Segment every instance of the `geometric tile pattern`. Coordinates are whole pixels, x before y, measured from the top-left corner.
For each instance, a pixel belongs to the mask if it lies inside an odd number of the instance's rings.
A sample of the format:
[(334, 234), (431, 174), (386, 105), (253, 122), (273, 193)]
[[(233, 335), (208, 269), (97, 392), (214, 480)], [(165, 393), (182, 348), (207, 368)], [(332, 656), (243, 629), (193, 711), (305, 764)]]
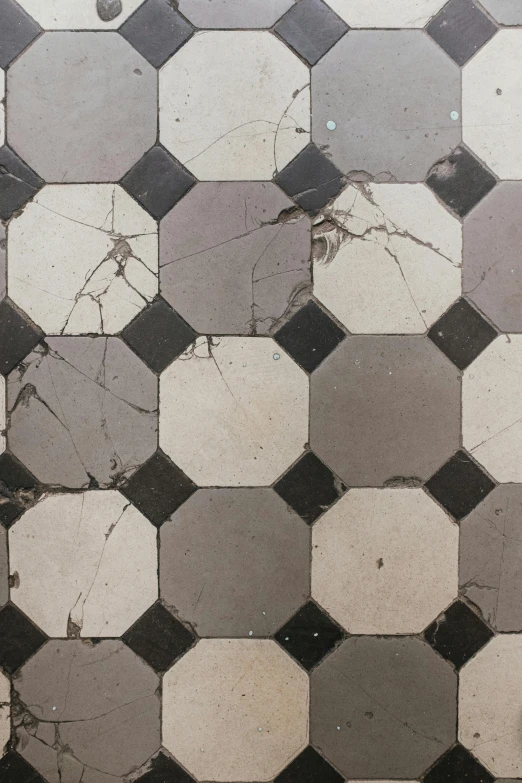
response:
[(522, 264), (522, 122), (522, 12), (516, 0), (0, 0), (0, 783), (473, 783), (522, 781), (519, 715), (522, 709)]

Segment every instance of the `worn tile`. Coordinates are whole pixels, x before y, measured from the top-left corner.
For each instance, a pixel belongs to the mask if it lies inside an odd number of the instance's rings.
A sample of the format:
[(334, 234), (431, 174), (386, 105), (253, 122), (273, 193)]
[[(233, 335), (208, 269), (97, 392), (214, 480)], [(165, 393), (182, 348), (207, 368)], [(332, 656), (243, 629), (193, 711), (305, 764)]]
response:
[(7, 220), (33, 196), (45, 182), (31, 169), (7, 146), (3, 146), (0, 150), (0, 219)]
[(522, 639), (520, 635), (503, 634), (492, 639), (479, 653), (464, 666), (460, 673), (459, 698), (459, 741), (496, 777), (522, 777), (522, 749), (518, 740), (522, 677)]
[(450, 0), (427, 26), (427, 32), (458, 65), (463, 65), (493, 36), (497, 29), (496, 25), (482, 11), (472, 0)]
[(519, 374), (522, 366), (522, 335), (499, 335), (464, 373), (462, 393), (463, 414), (462, 429), (464, 446), (477, 461), (499, 482), (518, 482), (522, 480), (522, 434)]
[(348, 29), (347, 25), (321, 0), (300, 0), (300, 2), (294, 5), (290, 9), (275, 26), (275, 32), (293, 49), (311, 65), (315, 65), (320, 58), (341, 38)]
[(194, 779), (171, 758), (166, 756), (162, 751), (147, 765), (147, 771), (142, 774), (136, 779), (136, 783), (193, 783)]
[[(21, 214), (10, 222), (8, 233), (9, 258), (8, 285), (11, 299), (49, 334), (113, 334), (118, 332), (152, 300), (158, 291), (158, 252), (157, 223), (134, 200), (117, 185), (105, 184), (86, 184), (82, 185), (50, 185), (43, 188)], [(76, 250), (71, 254), (70, 243)]]
[(9, 300), (5, 299), (0, 302), (0, 373), (6, 375), (18, 365), (38, 344), (44, 336), (42, 331), (23, 314)]
[[(457, 780), (464, 780), (468, 783), (493, 783), (494, 777), (462, 746), (458, 744), (440, 758), (423, 779), (423, 783), (453, 783)], [(502, 783), (500, 780), (496, 783)]]
[(177, 11), (174, 5), (167, 0), (145, 0), (136, 11), (120, 29), (120, 34), (155, 67), (159, 67), (181, 47), (193, 33), (193, 28)]
[(309, 600), (274, 636), (277, 642), (296, 660), (308, 670), (318, 664), (344, 637), (343, 629), (334, 622), (314, 603)]
[(459, 146), (449, 155), (434, 165), (428, 173), (426, 183), (441, 200), (460, 217), (464, 217), (496, 184), (496, 179), (465, 147)]
[(11, 454), (5, 451), (0, 457), (0, 522), (7, 530), (23, 511), (27, 504), (31, 504), (39, 494), (38, 480)]
[(24, 615), (12, 604), (8, 604), (0, 610), (0, 665), (7, 673), (13, 673), (29, 659), (46, 642), (46, 636)]
[(313, 372), (319, 365), (337, 346), (346, 337), (343, 331), (314, 301), (310, 300), (293, 315), (274, 335), (276, 342), (304, 369), (308, 372)]
[(19, 3), (14, 0), (3, 0), (0, 10), (0, 67), (5, 68), (39, 35), (41, 29), (34, 19), (29, 16), (23, 9), (23, 2)]
[(30, 509), (9, 529), (10, 572), (17, 575), (16, 586), (11, 589), (11, 600), (50, 637), (97, 637), (121, 635), (157, 599), (157, 548), (154, 527), (118, 492), (91, 491), (86, 493), (49, 496)]
[(120, 339), (113, 337), (56, 337), (47, 339), (47, 344), (27, 356), (23, 364), (8, 377), (8, 408), (11, 423), (8, 435), (8, 447), (41, 482), (73, 488), (85, 488), (92, 484), (107, 487), (129, 476), (157, 450), (157, 379)]
[(256, 0), (196, 0), (179, 0), (179, 10), (196, 26), (202, 28), (269, 28), (292, 6), (295, 0), (273, 0), (269, 3), (260, 3)]
[(101, 35), (93, 32), (52, 32), (40, 37), (8, 71), (7, 130), (10, 143), (18, 154), (48, 182), (104, 182), (118, 180), (155, 143), (157, 124), (156, 70), (116, 32)]
[(350, 184), (324, 212), (327, 222), (318, 224), (314, 232), (314, 238), (318, 248), (314, 256), (314, 295), (353, 333), (423, 333), (461, 294), (462, 229), (460, 223), (451, 216), (423, 184), (365, 184), (356, 186)]
[(373, 486), (409, 479), (419, 480), (426, 479), (458, 448), (460, 424), (460, 385), (457, 371), (437, 349), (420, 336), (357, 336), (346, 338), (311, 376), (310, 447), (348, 486)]
[(312, 215), (316, 214), (328, 201), (339, 193), (343, 183), (342, 172), (315, 145), (310, 143), (292, 161), (275, 176), (274, 180), (297, 204)]
[(199, 486), (247, 486), (272, 484), (302, 452), (308, 437), (308, 377), (285, 353), (279, 353), (277, 343), (268, 338), (228, 337), (216, 339), (201, 337), (163, 372), (160, 379), (160, 396), (162, 403), (159, 440), (161, 449)]
[(464, 451), (459, 450), (433, 474), (426, 483), (427, 489), (440, 504), (459, 521), (470, 512), (494, 489), (495, 484), (475, 462)]
[(87, 780), (96, 783), (121, 779), (136, 768), (142, 766), (160, 747), (160, 699), (158, 693), (159, 677), (119, 640), (103, 640), (96, 644), (75, 640), (52, 640), (25, 665), (17, 678), (15, 687), (20, 704), (16, 730), (18, 752), (50, 783), (63, 783), (62, 769), (67, 781)]
[(68, 0), (16, 0), (45, 30), (77, 29), (100, 30), (118, 28), (139, 6), (144, 0), (93, 0), (88, 2), (72, 3)]
[(352, 489), (313, 526), (312, 545), (312, 597), (322, 606), (349, 632), (355, 634), (375, 634), (420, 633), (458, 594), (458, 528), (420, 488), (394, 489)]
[(207, 639), (201, 641), (168, 671), (163, 680), (163, 744), (197, 780), (229, 781), (238, 780), (271, 780), (308, 744), (309, 683), (307, 675), (271, 640)]
[(313, 522), (342, 495), (347, 488), (313, 452), (307, 451), (274, 486), (274, 490), (279, 494), (288, 505), (292, 508), (309, 524)]
[(150, 369), (159, 374), (196, 339), (196, 332), (162, 299), (158, 298), (155, 302), (141, 312), (137, 318), (124, 329), (121, 335), (123, 339), (144, 362)]
[(522, 64), (522, 30), (505, 29), (498, 32), (463, 69), (462, 84), (463, 140), (478, 157), (501, 179), (517, 179), (522, 177), (522, 164), (518, 152), (522, 138), (522, 127), (520, 121), (522, 113), (522, 93), (519, 86), (519, 71)]
[(372, 4), (363, 0), (329, 0), (329, 4), (351, 27), (390, 28), (399, 28), (424, 27), (429, 20), (444, 4), (444, 0), (373, 0)]
[[(160, 125), (160, 139), (163, 145), (200, 180), (270, 180), (273, 174), (284, 167), (309, 142), (310, 97), (308, 68), (281, 42), (268, 32), (250, 31), (246, 32), (220, 31), (196, 34), (161, 70), (159, 83)], [(265, 69), (263, 80), (256, 77), (269, 61), (271, 68)], [(182, 103), (178, 97), (182, 94), (187, 96)], [(198, 134), (193, 133), (197, 124)]]
[(347, 778), (414, 778), (421, 775), (455, 740), (457, 678), (453, 668), (418, 638), (374, 638), (366, 636), (349, 638), (311, 674), (311, 743)]
[(428, 333), (429, 339), (461, 370), (467, 368), (477, 357), (497, 336), (497, 332), (467, 300), (461, 298), (432, 326)]
[(461, 601), (456, 601), (427, 628), (424, 635), (429, 644), (446, 659), (459, 668), (463, 665), (485, 645), (492, 637), (493, 633), (477, 614)]
[(497, 22), (503, 25), (522, 25), (522, 10), (517, 0), (481, 0), (481, 4), (494, 18)]
[[(294, 214), (295, 205), (272, 183), (250, 182), (207, 182), (198, 184), (160, 222), (160, 285), (162, 295), (193, 328), (202, 334), (267, 334), (293, 305), (295, 299), (311, 288), (310, 263), (311, 244), (309, 219), (301, 214)], [(194, 216), (205, 215), (205, 220), (194, 232)]]
[(138, 655), (146, 661), (155, 671), (161, 672), (171, 667), (174, 661), (186, 652), (193, 644), (196, 636), (165, 608), (161, 603), (157, 602), (143, 614), (141, 618), (122, 636), (123, 641)]
[(522, 587), (522, 573), (520, 567), (522, 552), (522, 486), (517, 484), (497, 486), (485, 499), (460, 525), (460, 590), (463, 595), (478, 606), (487, 621), (499, 632), (522, 632), (522, 609), (519, 598)]
[(181, 619), (187, 621), (201, 637), (229, 637), (267, 636), (275, 632), (304, 603), (309, 593), (310, 571), (310, 533), (304, 522), (269, 488), (201, 489), (184, 503), (160, 529), (160, 596), (167, 605), (176, 609)]
[[(374, 177), (382, 175), (402, 181), (415, 182), (423, 179), (432, 165), (457, 146), (461, 139), (460, 120), (452, 121), (449, 113), (460, 110), (460, 70), (441, 49), (421, 31), (401, 30), (397, 31), (351, 31), (338, 42), (314, 68), (312, 76), (313, 140), (320, 148), (325, 146), (333, 162), (344, 172), (363, 171)], [(337, 127), (330, 131), (326, 124), (332, 120)]]
[(343, 783), (343, 778), (312, 746), (308, 746), (299, 756), (290, 763), (277, 777), (273, 783), (314, 783), (314, 781), (321, 781), (321, 783)]
[(160, 145), (155, 145), (141, 158), (121, 180), (122, 186), (143, 206), (157, 219), (163, 218), (168, 211), (181, 199), (194, 183), (195, 179)]

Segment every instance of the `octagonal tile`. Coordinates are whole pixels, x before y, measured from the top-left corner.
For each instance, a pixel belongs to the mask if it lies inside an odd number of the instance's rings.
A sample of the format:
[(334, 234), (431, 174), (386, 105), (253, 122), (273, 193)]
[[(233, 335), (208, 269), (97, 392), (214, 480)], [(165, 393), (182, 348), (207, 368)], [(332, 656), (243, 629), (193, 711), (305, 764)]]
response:
[(154, 298), (158, 290), (158, 247), (156, 222), (119, 185), (101, 184), (49, 185), (37, 194), (20, 215), (11, 221), (8, 232), (9, 268), (8, 282), (10, 297), (48, 334), (117, 333)]
[(48, 496), (26, 512), (9, 531), (11, 574), (19, 574), (11, 593), (12, 601), (52, 638), (76, 635), (87, 637), (120, 636), (157, 598), (157, 549), (155, 528), (117, 491), (93, 491), (85, 493)]
[(67, 0), (19, 0), (19, 4), (46, 30), (74, 29), (78, 30), (87, 29), (116, 29), (136, 10), (143, 0), (91, 0), (78, 3)]
[(161, 416), (160, 421), (160, 446), (191, 479), (201, 486), (251, 486), (271, 484), (302, 452), (308, 436), (308, 377), (270, 338), (228, 337), (217, 339), (201, 337), (164, 371), (160, 379)]
[(41, 482), (73, 488), (84, 488), (94, 482), (103, 488), (122, 480), (132, 473), (157, 450), (157, 378), (118, 337), (56, 337), (48, 339), (46, 346), (36, 348), (8, 378), (8, 409), (10, 416), (8, 443), (11, 450)]
[(305, 147), (309, 140), (310, 101), (308, 68), (281, 42), (268, 32), (252, 31), (238, 32), (222, 31), (197, 33), (160, 71), (160, 140), (197, 178), (204, 180), (269, 180)]
[(420, 633), (456, 597), (458, 589), (458, 526), (420, 489), (352, 489), (334, 505), (313, 528), (312, 571), (312, 595), (349, 633), (366, 634)]
[(0, 671), (0, 757), (5, 753), (6, 746), (10, 739), (11, 730), (10, 717), (11, 684), (8, 678)]
[[(312, 132), (314, 142), (327, 150), (333, 161), (344, 173), (360, 170), (374, 176), (381, 175), (407, 182), (423, 180), (432, 165), (440, 158), (452, 151), (461, 140), (460, 121), (450, 120), (450, 112), (460, 108), (460, 70), (422, 31), (402, 30), (398, 31), (351, 31), (340, 40), (313, 69), (312, 80), (313, 124)], [(328, 130), (328, 121), (335, 121), (336, 129)]]
[(522, 25), (522, 8), (517, 0), (481, 0), (481, 4), (500, 24), (507, 25)]
[[(300, 214), (287, 213), (296, 205), (272, 183), (247, 182), (209, 182), (197, 184), (188, 195), (171, 210), (161, 223), (160, 283), (162, 295), (198, 332), (206, 334), (266, 334), (288, 310), (297, 296), (302, 296), (310, 286), (310, 219)], [(194, 217), (197, 213), (206, 216), (195, 233)]]
[(10, 142), (16, 152), (39, 174), (48, 182), (114, 181), (120, 179), (156, 140), (157, 120), (156, 73), (150, 64), (117, 33), (102, 35), (92, 32), (79, 33), (67, 31), (45, 33), (10, 67), (8, 75), (8, 131)]
[(314, 293), (352, 333), (423, 333), (460, 296), (461, 276), (462, 233), (460, 224), (438, 201), (424, 184), (372, 184), (359, 186), (349, 185), (325, 211), (328, 223), (316, 227), (315, 238), (320, 244), (314, 260)]
[(270, 781), (308, 744), (308, 720), (309, 686), (307, 674), (295, 664), (286, 653), (270, 640), (217, 640), (202, 640), (168, 671), (163, 680), (163, 741), (167, 749), (199, 780), (228, 781)]
[(384, 336), (348, 336), (313, 374), (311, 380), (310, 447), (349, 486), (378, 486), (390, 481), (408, 479), (425, 480), (458, 449), (460, 426), (460, 384), (457, 370), (430, 342), (419, 336)]
[(261, 3), (257, 0), (214, 0), (210, 3), (203, 0), (179, 0), (179, 10), (196, 26), (202, 28), (269, 28), (294, 4), (295, 0), (273, 0), (269, 3)]
[(190, 622), (200, 636), (266, 636), (275, 632), (305, 601), (309, 593), (310, 569), (310, 534), (307, 526), (271, 488), (237, 489), (200, 490), (178, 509), (160, 530), (160, 596), (167, 604), (175, 607), (182, 619)]
[(77, 640), (57, 640), (48, 642), (22, 669), (16, 680), (16, 690), (20, 705), (16, 720), (17, 752), (43, 776), (47, 783), (60, 783), (83, 780), (87, 783), (104, 783), (118, 781), (145, 763), (160, 746), (160, 720), (159, 677), (119, 640), (104, 640), (96, 644)]
[(522, 387), (520, 379), (522, 371), (522, 335), (499, 335), (464, 372), (462, 393), (463, 445), (499, 482), (522, 482)]
[(4, 107), (5, 99), (5, 72), (0, 68), (0, 148), (5, 142), (5, 105)]
[(444, 0), (373, 0), (370, 4), (364, 0), (329, 0), (329, 5), (353, 28), (419, 28), (424, 27), (431, 17), (436, 14), (444, 4)]

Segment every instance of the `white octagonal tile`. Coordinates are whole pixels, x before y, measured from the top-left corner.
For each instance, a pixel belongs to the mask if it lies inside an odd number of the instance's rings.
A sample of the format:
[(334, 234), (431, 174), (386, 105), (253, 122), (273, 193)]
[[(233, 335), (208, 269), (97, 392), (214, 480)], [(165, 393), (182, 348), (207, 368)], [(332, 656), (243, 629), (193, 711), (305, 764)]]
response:
[(19, 0), (19, 4), (46, 30), (75, 29), (73, 30), (117, 29), (145, 0), (121, 0), (120, 4), (113, 0)]
[(357, 28), (423, 28), (431, 17), (435, 15), (445, 3), (445, 0), (329, 0), (328, 5), (352, 27)]

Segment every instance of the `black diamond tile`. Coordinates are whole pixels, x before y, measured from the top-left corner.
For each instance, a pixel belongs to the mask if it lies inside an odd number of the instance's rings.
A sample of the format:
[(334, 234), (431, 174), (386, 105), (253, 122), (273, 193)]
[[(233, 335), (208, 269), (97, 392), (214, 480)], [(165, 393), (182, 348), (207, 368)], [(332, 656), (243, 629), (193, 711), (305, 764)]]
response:
[(315, 65), (322, 56), (344, 35), (348, 28), (344, 21), (321, 0), (299, 0), (281, 19), (275, 26), (274, 31), (311, 65)]
[(283, 648), (308, 670), (315, 666), (344, 636), (343, 630), (335, 623), (313, 602), (308, 602), (275, 634), (275, 638)]
[(197, 333), (162, 299), (158, 299), (139, 314), (137, 318), (124, 329), (121, 336), (124, 340), (145, 363), (155, 372), (161, 372), (195, 340)]
[(196, 491), (197, 487), (175, 464), (170, 461), (160, 449), (136, 471), (120, 490), (152, 523), (158, 527), (181, 505)]
[(448, 157), (434, 165), (428, 175), (426, 183), (443, 202), (461, 217), (465, 216), (496, 184), (496, 178), (484, 167), (482, 163), (463, 147), (457, 147)]
[(439, 501), (444, 508), (458, 520), (470, 513), (491, 491), (496, 486), (474, 461), (463, 451), (457, 451), (426, 483), (426, 487), (435, 499)]
[(423, 783), (493, 783), (494, 777), (462, 746), (457, 743), (450, 751), (440, 758), (427, 774), (422, 779)]
[(160, 752), (157, 757), (150, 762), (150, 769), (145, 773), (136, 779), (133, 783), (193, 783), (194, 779), (173, 760)]
[(428, 33), (439, 46), (459, 65), (464, 65), (476, 51), (480, 48), (493, 36), (497, 29), (494, 23), (470, 0), (450, 0), (431, 21), (426, 28)]
[(274, 783), (343, 783), (344, 779), (312, 746), (309, 746), (286, 767), (275, 779)]
[(8, 452), (4, 452), (0, 457), (0, 484), (2, 484), (10, 490), (14, 491), (20, 489), (34, 489), (38, 484), (37, 480), (29, 470), (16, 458)]
[(456, 601), (427, 628), (424, 635), (428, 643), (446, 659), (452, 662), (457, 668), (461, 667), (486, 644), (494, 634), (487, 626), (467, 605), (460, 601)]
[(43, 332), (36, 327), (13, 306), (8, 300), (4, 299), (0, 304), (0, 373), (7, 375), (37, 345), (43, 337)]
[(24, 508), (19, 505), (10, 497), (0, 492), (0, 522), (7, 530), (14, 523), (24, 510)]
[(274, 485), (274, 489), (288, 505), (292, 508), (309, 524), (313, 522), (336, 500), (347, 490), (346, 486), (339, 481), (329, 469), (314, 453), (309, 451), (305, 453), (279, 481)]
[(8, 672), (13, 673), (21, 666), (43, 645), (47, 638), (40, 629), (34, 625), (15, 607), (7, 604), (0, 612), (0, 666)]
[(157, 219), (163, 218), (166, 214), (185, 194), (196, 181), (194, 177), (181, 166), (163, 147), (156, 145), (147, 152), (130, 170), (121, 180), (121, 185), (133, 196)]
[(312, 214), (316, 214), (328, 201), (339, 193), (343, 186), (342, 173), (314, 144), (311, 143), (303, 150), (281, 171), (277, 174), (274, 180), (297, 204)]
[(118, 30), (127, 41), (155, 67), (159, 67), (185, 43), (194, 32), (192, 27), (178, 12), (170, 0), (146, 0), (128, 20)]
[(459, 369), (463, 370), (471, 364), (477, 357), (497, 336), (497, 331), (483, 318), (481, 314), (464, 299), (460, 299), (432, 326), (428, 333), (430, 339)]
[(4, 757), (0, 759), (0, 779), (1, 783), (46, 783), (43, 777), (19, 755), (14, 752), (8, 752)]
[(315, 370), (319, 365), (336, 347), (345, 338), (345, 334), (321, 308), (311, 300), (307, 304), (292, 316), (292, 318), (275, 333), (274, 338), (289, 354), (299, 365), (309, 372)]
[(9, 219), (15, 211), (21, 208), (43, 186), (44, 181), (31, 169), (7, 146), (2, 146), (0, 150), (0, 219), (5, 220)]
[(41, 28), (32, 17), (28, 14), (13, 0), (1, 0), (0, 5), (0, 67), (5, 68), (40, 34)]
[(157, 602), (143, 614), (141, 618), (122, 636), (122, 640), (137, 654), (147, 662), (157, 672), (165, 671), (178, 658), (192, 646), (196, 637), (164, 607), (161, 603)]

